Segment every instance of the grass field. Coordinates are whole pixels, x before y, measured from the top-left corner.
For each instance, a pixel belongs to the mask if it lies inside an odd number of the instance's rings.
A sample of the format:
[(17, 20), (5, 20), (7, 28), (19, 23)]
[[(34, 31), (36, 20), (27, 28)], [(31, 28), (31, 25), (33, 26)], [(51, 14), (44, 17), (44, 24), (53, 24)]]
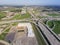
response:
[[(57, 34), (60, 34), (60, 21), (53, 21), (53, 22), (55, 26), (52, 31), (53, 31)], [(52, 26), (53, 28), (52, 24), (53, 26), (52, 21), (49, 21), (48, 24), (49, 28), (50, 27)]]
[(6, 36), (8, 33), (5, 32), (9, 32), (10, 28), (6, 29), (0, 36), (0, 40), (4, 40)]
[(32, 16), (28, 13), (27, 13), (23, 15), (19, 14), (16, 15), (12, 18), (15, 19), (21, 19), (30, 18)]
[(35, 25), (33, 23), (32, 25), (33, 29), (37, 39), (38, 43), (38, 45), (46, 45), (46, 44), (43, 39), (43, 38), (38, 31)]
[(4, 40), (6, 35), (8, 34), (6, 33), (2, 33), (0, 36), (0, 40)]
[(51, 29), (52, 27), (53, 29), (54, 25), (53, 21), (49, 21), (46, 23)]
[(6, 14), (2, 12), (0, 12), (0, 19), (6, 16)]
[(60, 34), (60, 21), (54, 21), (55, 26), (53, 30), (56, 34)]

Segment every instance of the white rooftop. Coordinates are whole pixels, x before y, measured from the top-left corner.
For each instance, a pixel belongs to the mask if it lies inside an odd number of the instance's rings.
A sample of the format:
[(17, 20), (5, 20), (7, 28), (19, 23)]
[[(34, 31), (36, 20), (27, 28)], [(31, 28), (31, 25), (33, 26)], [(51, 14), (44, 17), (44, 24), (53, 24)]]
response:
[(28, 29), (28, 37), (34, 37), (35, 36), (31, 25), (30, 23), (19, 23), (18, 26), (26, 26)]

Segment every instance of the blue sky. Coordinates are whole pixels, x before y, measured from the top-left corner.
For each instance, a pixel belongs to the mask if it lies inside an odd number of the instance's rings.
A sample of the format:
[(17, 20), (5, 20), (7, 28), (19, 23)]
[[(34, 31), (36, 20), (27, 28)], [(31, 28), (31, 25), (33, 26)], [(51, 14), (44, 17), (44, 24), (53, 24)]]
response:
[(60, 5), (60, 0), (0, 0), (0, 5), (5, 5), (3, 4), (12, 5)]

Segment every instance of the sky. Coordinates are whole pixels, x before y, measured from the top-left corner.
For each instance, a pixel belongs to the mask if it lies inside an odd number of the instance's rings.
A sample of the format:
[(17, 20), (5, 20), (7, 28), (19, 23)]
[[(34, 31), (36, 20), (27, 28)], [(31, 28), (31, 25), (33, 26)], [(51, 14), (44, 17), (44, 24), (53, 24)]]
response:
[(0, 5), (60, 5), (60, 0), (0, 0)]

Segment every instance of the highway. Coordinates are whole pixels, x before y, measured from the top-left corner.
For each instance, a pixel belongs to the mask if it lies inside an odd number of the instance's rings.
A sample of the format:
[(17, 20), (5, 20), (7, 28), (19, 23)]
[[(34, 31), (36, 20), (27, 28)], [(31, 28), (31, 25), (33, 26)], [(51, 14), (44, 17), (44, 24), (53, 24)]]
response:
[(23, 21), (27, 22), (28, 21), (29, 22), (31, 20), (37, 20), (39, 19), (30, 18), (32, 19), (28, 18), (30, 19), (26, 19), (18, 20), (13, 20), (5, 21), (1, 21), (0, 24), (12, 23), (17, 22), (23, 22)]
[(30, 21), (25, 19), (23, 20), (15, 20), (5, 21), (1, 21), (0, 24), (10, 23), (17, 22), (28, 21)]
[(60, 20), (60, 17), (47, 17), (47, 19), (52, 20)]
[[(41, 19), (39, 23), (38, 21), (38, 25), (39, 27), (46, 37), (50, 44), (51, 45), (60, 45), (60, 42), (53, 36), (54, 35), (49, 32), (49, 31), (44, 25), (40, 23), (41, 21)], [(60, 20), (60, 19), (56, 18), (47, 18), (50, 20)], [(37, 19), (32, 12), (28, 12), (32, 15), (30, 16), (33, 16), (34, 19)]]
[[(41, 30), (45, 35), (47, 39), (48, 39), (51, 44), (52, 45), (60, 45), (60, 42), (52, 35), (54, 34), (51, 34), (49, 30), (42, 24), (40, 22), (43, 22), (41, 21), (39, 22), (38, 23), (39, 24), (37, 24)], [(0, 24), (10, 23), (17, 22), (27, 21), (34, 20), (32, 21), (37, 20), (38, 21), (38, 17), (37, 19), (36, 17), (32, 12), (28, 12), (31, 14), (32, 18), (30, 19), (17, 20), (4, 21), (1, 21)], [(53, 20), (60, 20), (60, 18), (48, 18), (46, 19)], [(20, 44), (21, 44), (21, 43), (20, 42)]]
[(60, 42), (52, 35), (44, 25), (39, 22), (38, 21), (38, 25), (47, 38), (51, 44), (52, 45), (60, 45)]

